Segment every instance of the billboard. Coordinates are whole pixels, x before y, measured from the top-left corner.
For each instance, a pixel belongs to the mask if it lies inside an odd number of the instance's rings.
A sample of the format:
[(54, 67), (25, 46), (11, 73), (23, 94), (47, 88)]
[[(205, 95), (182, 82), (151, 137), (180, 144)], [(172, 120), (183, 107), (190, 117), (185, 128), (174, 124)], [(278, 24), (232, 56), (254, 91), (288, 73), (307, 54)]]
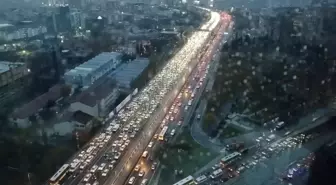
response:
[(135, 96), (138, 92), (138, 88), (137, 88), (133, 91), (132, 95)]
[(115, 109), (117, 113), (118, 112), (131, 100), (132, 95), (128, 95)]

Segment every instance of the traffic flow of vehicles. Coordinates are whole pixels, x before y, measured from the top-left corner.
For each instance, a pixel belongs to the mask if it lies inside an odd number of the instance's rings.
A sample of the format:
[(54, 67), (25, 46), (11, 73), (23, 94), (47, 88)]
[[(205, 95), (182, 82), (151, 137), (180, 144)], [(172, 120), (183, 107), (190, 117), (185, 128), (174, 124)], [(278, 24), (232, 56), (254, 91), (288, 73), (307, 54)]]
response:
[[(200, 87), (205, 87), (207, 82), (206, 78), (207, 70), (209, 69), (208, 64), (212, 61), (213, 51), (217, 51), (215, 45), (221, 41), (220, 37), (215, 34), (211, 43), (215, 43), (214, 46), (212, 44), (207, 46), (204, 50), (204, 52), (198, 60), (200, 61), (197, 65), (192, 71), (188, 79), (185, 83), (184, 86), (171, 105), (167, 110), (170, 110), (164, 115), (165, 119), (161, 122), (161, 125), (157, 132), (149, 143), (145, 151), (148, 151), (148, 155), (152, 155), (149, 153), (154, 153), (155, 147), (153, 149), (153, 145), (156, 146), (161, 144), (161, 142), (156, 142), (157, 140), (161, 140), (157, 136), (161, 134), (164, 138), (165, 141), (171, 141), (173, 137), (178, 131), (180, 127), (177, 127), (183, 124), (189, 115), (193, 115), (192, 114), (193, 109), (197, 102), (196, 99), (202, 93), (203, 89)], [(140, 158), (138, 162), (130, 176), (129, 180), (134, 179), (134, 184), (137, 184), (142, 177), (139, 172), (143, 168), (148, 168), (148, 166), (151, 166), (151, 170), (155, 170), (157, 163), (146, 159), (148, 158)], [(162, 129), (165, 130), (165, 126), (169, 131), (168, 127), (171, 128), (170, 134), (167, 134), (168, 130), (163, 132), (166, 134), (162, 134)], [(149, 171), (146, 175), (146, 178), (150, 178), (153, 172)], [(198, 182), (195, 181), (187, 182), (187, 184), (194, 184)], [(183, 110), (185, 106), (190, 108), (187, 112)], [(188, 101), (192, 100), (190, 104), (188, 106)]]
[[(170, 60), (160, 73), (155, 76), (144, 89), (137, 94), (129, 104), (128, 104), (115, 115), (114, 119), (108, 127), (100, 134), (92, 140), (88, 146), (83, 148), (69, 163), (74, 166), (70, 172), (69, 164), (66, 168), (60, 168), (61, 172), (55, 174), (50, 180), (50, 182), (57, 182), (60, 180), (66, 180), (68, 184), (78, 184), (79, 182), (92, 183), (97, 183), (101, 176), (108, 176), (118, 163), (125, 153), (125, 150), (133, 138), (137, 139), (136, 135), (148, 120), (151, 114), (157, 111), (159, 106), (165, 97), (167, 93), (171, 91), (177, 82), (182, 79), (184, 72), (190, 68), (189, 63), (206, 41), (209, 36), (209, 33), (202, 31), (196, 31), (189, 39), (183, 48), (176, 54), (174, 58)], [(106, 164), (99, 174), (96, 169), (94, 173), (98, 173), (99, 176), (95, 175), (89, 170), (96, 166), (99, 166), (103, 163), (107, 163)], [(76, 175), (66, 176), (67, 172), (76, 173)], [(207, 28), (212, 29), (213, 24), (205, 23), (208, 24)]]
[[(165, 118), (160, 122), (160, 126), (157, 130), (153, 137), (144, 150), (149, 152), (145, 154), (151, 156), (155, 150), (155, 146), (161, 145), (161, 142), (157, 142), (160, 138), (159, 136), (161, 132), (161, 139), (165, 141), (169, 141), (173, 140), (176, 132), (177, 134), (180, 127), (188, 116), (193, 109), (196, 101), (192, 101), (191, 107), (187, 105), (189, 100), (197, 98), (197, 94), (201, 94), (201, 89), (203, 89), (199, 87), (204, 87), (206, 83), (205, 78), (207, 73), (208, 65), (212, 56), (212, 52), (213, 48), (212, 45), (208, 45), (208, 48), (204, 48), (204, 52), (200, 54), (200, 58), (195, 60), (200, 61), (192, 70), (190, 75), (186, 81), (183, 87), (177, 95), (170, 107), (166, 109), (167, 111), (163, 117)], [(142, 178), (149, 179), (153, 173), (151, 172), (156, 169), (157, 162), (152, 161), (149, 157), (143, 158), (142, 156), (138, 161), (129, 178), (127, 182), (131, 182), (129, 181), (134, 178), (134, 182), (130, 181), (134, 184), (140, 183)], [(151, 170), (146, 172), (145, 176), (140, 176), (140, 172), (142, 168), (148, 169), (149, 166)], [(190, 107), (190, 111), (187, 112), (183, 111), (185, 105), (186, 106)], [(219, 41), (217, 37), (213, 37), (213, 42), (216, 43)], [(167, 133), (169, 128), (171, 129), (168, 135)], [(162, 134), (163, 131), (166, 134)]]

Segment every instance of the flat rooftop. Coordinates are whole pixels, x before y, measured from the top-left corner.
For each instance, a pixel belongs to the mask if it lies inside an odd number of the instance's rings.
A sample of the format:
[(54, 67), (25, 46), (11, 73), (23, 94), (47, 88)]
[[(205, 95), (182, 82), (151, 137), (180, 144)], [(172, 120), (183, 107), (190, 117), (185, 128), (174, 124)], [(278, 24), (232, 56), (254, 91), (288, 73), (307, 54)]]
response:
[(111, 74), (113, 78), (115, 78), (118, 84), (124, 86), (129, 86), (131, 82), (137, 78), (144, 70), (148, 65), (149, 64), (149, 60), (146, 58), (139, 58), (127, 63), (120, 65), (120, 67)]
[(16, 63), (12, 62), (4, 61), (0, 61), (0, 74), (8, 71), (12, 68), (14, 68), (18, 67), (22, 65), (24, 65), (24, 63), (14, 62)]

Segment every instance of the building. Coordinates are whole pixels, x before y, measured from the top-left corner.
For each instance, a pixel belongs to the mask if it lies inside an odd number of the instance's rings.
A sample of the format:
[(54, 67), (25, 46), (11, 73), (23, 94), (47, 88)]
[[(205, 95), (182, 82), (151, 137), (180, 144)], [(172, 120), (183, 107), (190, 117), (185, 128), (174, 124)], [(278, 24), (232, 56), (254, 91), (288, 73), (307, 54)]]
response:
[(333, 140), (333, 141), (326, 144), (319, 149), (315, 152), (315, 159), (311, 165), (310, 171), (307, 183), (307, 185), (325, 185), (336, 184), (336, 179), (335, 175), (336, 173), (335, 167), (336, 163), (336, 140)]
[(119, 96), (119, 91), (117, 87), (113, 81), (109, 79), (105, 80), (101, 80), (95, 83), (99, 85), (94, 85), (87, 89), (79, 95), (78, 95), (76, 99), (70, 106), (70, 111), (72, 112), (81, 111), (85, 113), (94, 117), (102, 117), (109, 113), (110, 108), (115, 102)]
[(66, 32), (71, 30), (70, 13), (70, 7), (67, 5), (62, 6), (58, 7), (58, 11), (57, 20), (57, 31), (60, 32)]
[(31, 124), (31, 120), (34, 116), (38, 121), (40, 117), (39, 113), (47, 106), (48, 102), (52, 101), (55, 102), (61, 98), (61, 90), (63, 86), (64, 85), (55, 85), (49, 89), (49, 91), (36, 98), (30, 102), (16, 109), (12, 114), (10, 120), (12, 123), (18, 127), (23, 128), (29, 127)]
[(109, 73), (117, 68), (121, 61), (121, 56), (123, 56), (119, 53), (113, 52), (105, 52), (100, 54), (86, 62), (69, 71), (65, 73), (64, 77), (67, 84), (74, 86), (86, 87), (90, 87), (94, 82), (98, 80), (103, 76), (108, 73)]
[(30, 79), (26, 77), (30, 74), (30, 71), (24, 63), (15, 62), (0, 61), (0, 104), (3, 105), (7, 102), (8, 102), (15, 99), (21, 95), (23, 89), (29, 80)]
[(112, 73), (111, 75), (116, 81), (120, 89), (124, 90), (128, 91), (132, 89), (132, 84), (143, 72), (147, 67), (149, 64), (149, 60), (146, 58), (139, 58), (127, 63), (125, 63), (119, 66), (117, 70)]
[(35, 25), (20, 25), (16, 26), (9, 24), (0, 24), (0, 40), (7, 41), (17, 40), (22, 39), (29, 38), (41, 35), (47, 32), (47, 28), (45, 26)]
[(81, 19), (81, 13), (78, 11), (73, 11), (75, 12), (71, 12), (70, 15), (70, 19), (71, 27), (75, 30), (79, 29), (81, 26), (82, 20), (81, 22), (82, 17)]
[(92, 129), (93, 125), (93, 120), (94, 118), (92, 116), (85, 113), (81, 111), (77, 111), (73, 113), (73, 117), (72, 117), (74, 125), (76, 130), (83, 131), (90, 131)]

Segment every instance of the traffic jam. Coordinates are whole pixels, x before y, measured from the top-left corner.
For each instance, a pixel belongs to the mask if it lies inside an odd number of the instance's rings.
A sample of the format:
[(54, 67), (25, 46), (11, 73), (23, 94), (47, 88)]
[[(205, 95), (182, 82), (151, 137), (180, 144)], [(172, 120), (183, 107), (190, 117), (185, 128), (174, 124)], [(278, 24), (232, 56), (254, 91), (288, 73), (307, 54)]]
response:
[[(170, 92), (179, 80), (180, 76), (188, 66), (192, 58), (202, 47), (209, 35), (208, 33), (201, 31), (196, 31), (188, 40), (185, 45), (148, 84), (125, 108), (120, 110), (106, 129), (105, 129), (78, 153), (66, 164), (65, 164), (50, 178), (48, 183), (53, 185), (56, 184), (97, 184), (104, 182), (111, 171), (117, 164), (127, 150), (127, 146), (132, 142), (132, 139), (137, 139), (136, 136), (152, 114), (156, 111), (169, 91)], [(209, 25), (208, 21), (205, 25)]]
[(185, 118), (188, 114), (192, 114), (192, 107), (196, 105), (195, 102), (196, 96), (201, 94), (201, 90), (206, 84), (206, 75), (208, 74), (209, 64), (211, 61), (212, 57), (222, 39), (224, 33), (223, 29), (227, 28), (227, 24), (224, 24), (219, 32), (213, 40), (213, 45), (207, 44), (207, 49), (201, 57), (201, 62), (197, 64), (195, 68), (192, 72), (189, 78), (173, 102), (171, 106), (167, 109), (166, 114), (164, 118), (161, 123), (159, 128), (149, 143), (138, 162), (134, 168), (132, 173), (128, 179), (125, 184), (132, 185), (146, 185), (148, 181), (157, 167), (159, 161), (155, 161), (153, 156), (154, 152), (157, 148), (160, 142), (168, 142), (174, 138), (174, 137), (180, 129), (179, 127), (185, 123)]

